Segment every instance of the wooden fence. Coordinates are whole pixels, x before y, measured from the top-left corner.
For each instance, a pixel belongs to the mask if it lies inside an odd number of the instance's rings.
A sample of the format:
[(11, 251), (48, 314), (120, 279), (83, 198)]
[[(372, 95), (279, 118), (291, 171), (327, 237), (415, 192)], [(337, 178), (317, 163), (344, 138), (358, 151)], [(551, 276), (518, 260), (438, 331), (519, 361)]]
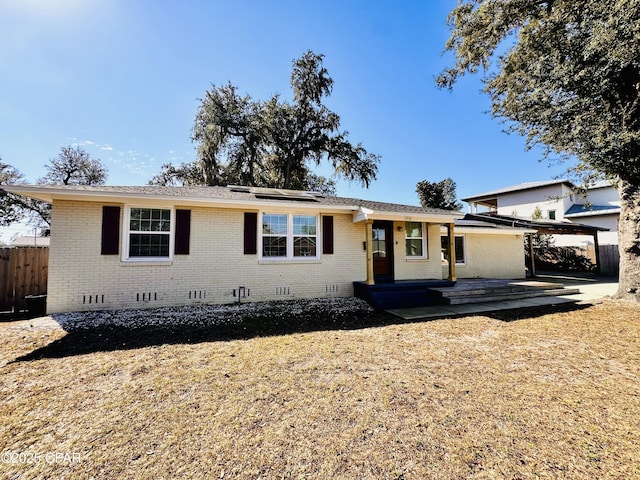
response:
[[(619, 275), (619, 262), (620, 258), (618, 245), (599, 245), (600, 265), (600, 272), (602, 275), (615, 276)], [(594, 251), (594, 247), (590, 244), (587, 251)]]
[(48, 261), (49, 253), (48, 247), (14, 247), (12, 248), (0, 248), (0, 311), (9, 311), (18, 312), (27, 308), (25, 297), (29, 295), (45, 295), (47, 291)]
[[(570, 246), (557, 247), (553, 246), (542, 248), (536, 250), (536, 264), (539, 269), (561, 270), (574, 271), (590, 271), (597, 264), (594, 245), (587, 245), (586, 247)], [(608, 276), (619, 276), (619, 251), (617, 245), (599, 245), (599, 252), (600, 262), (599, 269), (599, 273)]]

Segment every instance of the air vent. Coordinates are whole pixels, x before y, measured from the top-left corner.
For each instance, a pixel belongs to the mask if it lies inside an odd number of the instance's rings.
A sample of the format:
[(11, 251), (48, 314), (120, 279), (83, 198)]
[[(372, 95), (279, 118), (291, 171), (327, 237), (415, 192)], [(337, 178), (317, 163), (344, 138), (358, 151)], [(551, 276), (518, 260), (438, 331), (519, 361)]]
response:
[(136, 301), (141, 302), (139, 301), (146, 302), (154, 300), (152, 301), (157, 301), (157, 292), (145, 292), (141, 293), (137, 293), (136, 296)]
[(97, 294), (95, 295), (83, 295), (83, 304), (103, 304), (105, 300), (105, 295), (103, 294)]
[(329, 285), (325, 285), (325, 293), (338, 293), (339, 289), (339, 286), (336, 284), (331, 284)]
[(275, 294), (278, 295), (290, 295), (290, 287), (276, 287)]
[(188, 293), (188, 298), (194, 300), (202, 300), (206, 299), (206, 290), (190, 290)]

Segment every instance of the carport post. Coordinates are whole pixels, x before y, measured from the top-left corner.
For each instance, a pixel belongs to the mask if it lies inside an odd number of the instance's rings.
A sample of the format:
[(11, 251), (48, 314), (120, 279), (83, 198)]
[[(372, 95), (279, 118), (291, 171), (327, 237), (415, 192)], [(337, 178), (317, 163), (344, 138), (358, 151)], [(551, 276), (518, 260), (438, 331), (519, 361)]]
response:
[(528, 235), (529, 239), (529, 243), (530, 265), (530, 273), (532, 277), (535, 277), (536, 275), (535, 260), (533, 242), (534, 235), (533, 233), (529, 233)]
[(455, 266), (456, 264), (455, 241), (454, 223), (447, 224), (448, 242), (449, 255), (448, 270), (448, 280), (452, 282), (457, 282), (456, 274), (456, 270)]
[(598, 232), (597, 231), (593, 233), (595, 254), (596, 267), (595, 272), (598, 274), (602, 273), (601, 272), (601, 264), (599, 246), (598, 236)]

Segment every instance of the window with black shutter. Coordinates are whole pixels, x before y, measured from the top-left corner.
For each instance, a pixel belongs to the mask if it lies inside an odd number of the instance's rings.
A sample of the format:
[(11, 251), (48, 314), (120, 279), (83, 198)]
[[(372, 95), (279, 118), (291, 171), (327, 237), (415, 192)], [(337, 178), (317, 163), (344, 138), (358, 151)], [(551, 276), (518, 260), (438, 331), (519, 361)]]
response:
[(103, 206), (102, 221), (101, 244), (101, 255), (116, 255), (119, 253), (120, 231), (120, 214), (121, 208), (118, 206)]

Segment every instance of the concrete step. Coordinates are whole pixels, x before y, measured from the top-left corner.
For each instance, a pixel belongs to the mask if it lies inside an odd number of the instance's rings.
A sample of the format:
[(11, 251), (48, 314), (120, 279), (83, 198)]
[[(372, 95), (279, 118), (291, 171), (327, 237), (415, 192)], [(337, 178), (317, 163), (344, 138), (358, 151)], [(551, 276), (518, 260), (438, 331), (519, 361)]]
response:
[(561, 284), (548, 282), (527, 282), (527, 284), (513, 283), (485, 283), (483, 282), (476, 285), (474, 284), (459, 286), (451, 289), (445, 288), (437, 288), (444, 296), (449, 297), (476, 295), (498, 294), (508, 292), (520, 292), (558, 289), (565, 286)]
[(450, 305), (454, 305), (476, 303), (482, 303), (504, 301), (547, 296), (558, 296), (571, 295), (581, 293), (578, 288), (563, 288), (530, 289), (518, 291), (503, 291), (499, 292), (458, 295), (457, 291), (455, 295), (450, 295), (449, 292), (443, 295), (443, 300)]

